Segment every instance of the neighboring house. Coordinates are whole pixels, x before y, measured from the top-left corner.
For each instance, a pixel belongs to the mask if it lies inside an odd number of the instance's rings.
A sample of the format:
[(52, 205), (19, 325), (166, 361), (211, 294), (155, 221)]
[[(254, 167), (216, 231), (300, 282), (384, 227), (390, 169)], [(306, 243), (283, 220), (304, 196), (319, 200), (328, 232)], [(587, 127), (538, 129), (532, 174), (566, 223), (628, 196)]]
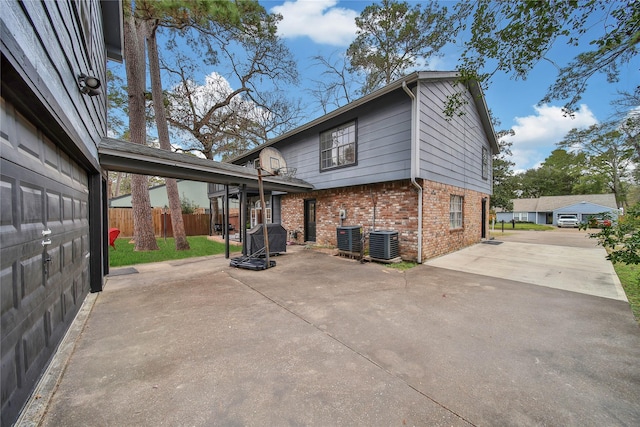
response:
[(617, 219), (619, 210), (618, 210), (614, 194), (597, 194), (594, 195), (543, 196), (538, 198), (517, 199), (513, 199), (513, 212), (508, 212), (496, 210), (496, 221), (502, 221), (509, 222), (514, 219), (519, 222), (529, 222), (537, 224), (542, 224), (557, 225), (557, 219), (560, 214), (575, 214), (580, 222), (587, 222), (589, 218), (605, 212), (614, 219)]
[[(226, 184), (256, 185), (257, 173), (253, 170), (107, 138), (106, 60), (122, 60), (123, 6), (121, 1), (99, 0), (18, 1), (2, 0), (0, 14), (1, 56), (0, 147), (0, 228), (1, 404), (0, 425), (12, 425), (18, 418), (23, 407), (89, 292), (101, 292), (105, 275), (109, 273), (108, 242), (107, 170)], [(266, 178), (264, 187), (271, 191), (309, 191), (313, 186), (300, 180), (286, 181), (280, 178)]]
[[(269, 220), (282, 224), (289, 232), (289, 238), (302, 242), (314, 242), (320, 245), (337, 245), (336, 228), (343, 225), (362, 226), (366, 232), (373, 230), (390, 230), (399, 232), (400, 254), (403, 258), (420, 261), (451, 252), (480, 241), (487, 234), (489, 199), (492, 193), (492, 155), (498, 153), (498, 145), (482, 93), (477, 83), (453, 85), (458, 74), (452, 72), (416, 72), (366, 96), (262, 145), (232, 160), (234, 164), (256, 167), (260, 151), (267, 146), (277, 148), (282, 154), (290, 170), (295, 169), (297, 177), (313, 185), (315, 191), (304, 193), (269, 193), (265, 203)], [(244, 223), (260, 219), (262, 210), (255, 188), (236, 188), (229, 191), (229, 195), (247, 201)], [(447, 118), (443, 112), (448, 98), (459, 90), (463, 90), (461, 111)], [(224, 196), (219, 186), (212, 186), (210, 197)]]
[[(195, 207), (204, 208), (207, 213), (209, 213), (210, 205), (210, 200), (208, 197), (208, 184), (204, 182), (183, 180), (177, 180), (178, 189), (181, 201), (184, 201), (185, 197)], [(150, 201), (152, 207), (158, 207), (163, 208), (168, 205), (168, 201), (166, 185), (158, 185), (149, 189)], [(109, 208), (115, 208), (120, 207), (131, 208), (131, 194), (111, 198), (109, 201)]]

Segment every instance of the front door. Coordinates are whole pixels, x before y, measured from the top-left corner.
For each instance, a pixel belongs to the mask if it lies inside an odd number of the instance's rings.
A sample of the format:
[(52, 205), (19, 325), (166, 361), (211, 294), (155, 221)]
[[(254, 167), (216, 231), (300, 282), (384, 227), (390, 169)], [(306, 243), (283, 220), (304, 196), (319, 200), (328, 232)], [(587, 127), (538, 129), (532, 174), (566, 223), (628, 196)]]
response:
[(310, 200), (304, 200), (304, 222), (305, 226), (304, 231), (304, 240), (310, 242), (316, 242), (316, 202), (315, 198)]

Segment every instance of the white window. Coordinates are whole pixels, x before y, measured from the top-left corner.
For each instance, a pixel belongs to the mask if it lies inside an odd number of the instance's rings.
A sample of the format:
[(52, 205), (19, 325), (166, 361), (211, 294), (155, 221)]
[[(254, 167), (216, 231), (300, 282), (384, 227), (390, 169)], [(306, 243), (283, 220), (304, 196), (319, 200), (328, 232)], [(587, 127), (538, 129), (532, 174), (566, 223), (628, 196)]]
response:
[(320, 167), (321, 171), (339, 167), (347, 166), (356, 164), (356, 122), (353, 121), (321, 133), (320, 136)]
[(262, 224), (262, 216), (264, 211), (264, 215), (266, 215), (265, 220), (266, 223), (272, 223), (272, 211), (270, 205), (270, 201), (266, 199), (265, 203), (267, 206), (263, 211), (260, 200), (256, 201), (251, 209), (250, 216), (251, 214), (250, 222), (251, 228), (259, 224)]
[(514, 214), (514, 218), (516, 221), (527, 222), (528, 222), (528, 212), (515, 212)]
[(450, 229), (457, 229), (462, 228), (463, 224), (463, 196), (455, 195), (450, 195)]

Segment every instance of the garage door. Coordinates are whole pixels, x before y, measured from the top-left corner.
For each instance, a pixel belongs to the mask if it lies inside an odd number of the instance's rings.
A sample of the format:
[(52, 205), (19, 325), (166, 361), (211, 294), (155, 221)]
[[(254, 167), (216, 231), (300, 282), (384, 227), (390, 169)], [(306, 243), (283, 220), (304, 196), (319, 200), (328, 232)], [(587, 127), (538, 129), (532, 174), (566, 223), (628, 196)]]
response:
[(10, 104), (2, 100), (0, 123), (1, 162), (0, 167), (0, 247), (1, 325), (2, 424), (7, 425), (16, 417), (52, 354), (77, 312), (89, 289), (89, 259), (88, 180), (86, 172), (63, 152), (38, 129), (16, 112)]

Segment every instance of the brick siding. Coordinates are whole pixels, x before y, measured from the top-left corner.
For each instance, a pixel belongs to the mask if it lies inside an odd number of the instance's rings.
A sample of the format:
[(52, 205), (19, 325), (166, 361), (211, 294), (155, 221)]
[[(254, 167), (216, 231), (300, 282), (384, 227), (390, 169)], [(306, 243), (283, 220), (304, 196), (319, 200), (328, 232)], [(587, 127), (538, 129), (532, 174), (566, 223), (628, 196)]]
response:
[[(336, 246), (336, 227), (358, 225), (364, 227), (364, 231), (368, 232), (374, 230), (374, 205), (375, 207), (375, 230), (398, 230), (400, 256), (406, 260), (416, 260), (418, 255), (418, 239), (417, 234), (418, 214), (417, 201), (418, 193), (408, 180), (346, 187), (303, 193), (284, 195), (281, 200), (282, 224), (288, 231), (298, 231), (296, 243), (303, 243), (304, 235), (304, 200), (316, 199), (316, 244), (323, 246)], [(451, 252), (480, 241), (481, 231), (481, 199), (489, 195), (429, 181), (423, 181), (423, 260)], [(451, 194), (464, 196), (463, 213), (464, 228), (458, 230), (449, 230), (449, 207)], [(346, 218), (341, 222), (339, 214), (341, 209), (346, 209)]]
[[(487, 197), (486, 209), (488, 210), (489, 203), (488, 194), (486, 194), (449, 185), (437, 183), (430, 181), (423, 181), (423, 189), (423, 252), (423, 260), (446, 254), (481, 241), (482, 198)], [(450, 201), (450, 195), (458, 195), (463, 196), (463, 229), (450, 229), (449, 217)], [(486, 212), (487, 222), (484, 226), (488, 227), (488, 212)]]

